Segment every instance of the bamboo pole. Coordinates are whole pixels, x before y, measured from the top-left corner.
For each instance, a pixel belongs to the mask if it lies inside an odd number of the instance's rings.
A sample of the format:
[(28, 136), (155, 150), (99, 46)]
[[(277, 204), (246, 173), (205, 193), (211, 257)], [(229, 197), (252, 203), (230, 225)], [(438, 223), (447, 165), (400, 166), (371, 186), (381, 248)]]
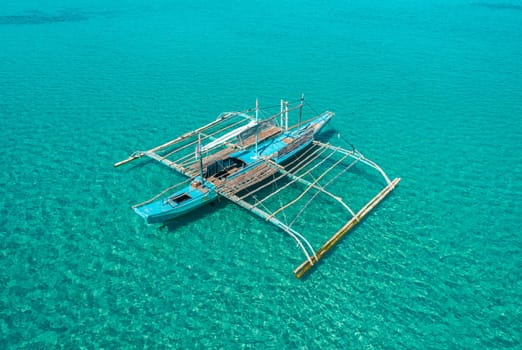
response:
[(116, 163), (114, 165), (115, 168), (132, 161), (136, 159), (140, 158), (145, 154), (142, 152), (135, 152), (134, 154), (130, 156), (126, 159)]
[(371, 200), (350, 220), (327, 241), (316, 253), (317, 258), (312, 257), (311, 261), (307, 259), (298, 267), (294, 271), (295, 277), (300, 278), (314, 265), (346, 234), (355, 226), (378, 204), (391, 192), (400, 181), (400, 178), (396, 178), (388, 185)]

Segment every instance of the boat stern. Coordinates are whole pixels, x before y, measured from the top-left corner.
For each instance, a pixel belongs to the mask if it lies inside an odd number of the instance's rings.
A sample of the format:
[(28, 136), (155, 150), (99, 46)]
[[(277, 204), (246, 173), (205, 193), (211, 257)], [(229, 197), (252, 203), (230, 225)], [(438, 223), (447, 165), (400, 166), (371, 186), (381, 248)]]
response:
[(175, 218), (185, 214), (197, 208), (214, 200), (218, 196), (212, 185), (207, 183), (204, 187), (199, 181), (197, 186), (193, 183), (172, 195), (160, 198), (153, 201), (138, 205), (133, 206), (133, 210), (144, 219), (147, 224), (152, 224), (161, 223)]

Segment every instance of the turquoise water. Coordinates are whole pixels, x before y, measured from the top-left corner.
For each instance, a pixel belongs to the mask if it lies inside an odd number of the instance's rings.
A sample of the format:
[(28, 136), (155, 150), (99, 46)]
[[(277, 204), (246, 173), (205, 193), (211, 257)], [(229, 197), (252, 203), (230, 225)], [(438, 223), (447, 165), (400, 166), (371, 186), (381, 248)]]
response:
[[(286, 1), (245, 2), (226, 0), (212, 5), (202, 1), (47, 1), (7, 1), (0, 4), (0, 159), (3, 170), (0, 174), (0, 348), (340, 348), (519, 348), (522, 338), (522, 241), (520, 237), (522, 181), (522, 3), (518, 1)], [(145, 225), (129, 206), (148, 198), (179, 178), (155, 164), (114, 169), (111, 165), (135, 150), (150, 148), (215, 118), (222, 111), (250, 108), (258, 96), (262, 105), (278, 104), (280, 98), (298, 99), (303, 91), (315, 109), (336, 111), (332, 126), (366, 155), (380, 164), (391, 177), (402, 177), (401, 185), (304, 280), (296, 280), (291, 272), (303, 259), (291, 238), (238, 207), (222, 202), (165, 228)], [(319, 231), (326, 218), (309, 223)]]

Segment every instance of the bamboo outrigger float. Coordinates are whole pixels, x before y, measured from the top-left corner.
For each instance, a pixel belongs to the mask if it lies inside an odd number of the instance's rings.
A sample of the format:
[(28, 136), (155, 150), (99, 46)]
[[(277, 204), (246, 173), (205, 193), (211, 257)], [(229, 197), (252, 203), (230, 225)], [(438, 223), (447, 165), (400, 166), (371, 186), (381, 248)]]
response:
[[(187, 177), (187, 181), (171, 186), (149, 200), (132, 207), (149, 224), (166, 222), (219, 198), (225, 198), (273, 224), (291, 236), (304, 253), (306, 259), (294, 272), (297, 278), (301, 277), (313, 266), (347, 233), (393, 190), (401, 179), (395, 178), (392, 182), (382, 169), (355, 149), (349, 150), (316, 140), (316, 135), (334, 116), (333, 112), (326, 111), (306, 120), (302, 120), (304, 102), (303, 98), (291, 107), (287, 101), (281, 101), (279, 111), (261, 120), (259, 114), (265, 112), (259, 108), (257, 101), (255, 109), (239, 112), (225, 112), (212, 122), (147, 151), (137, 151), (124, 160), (113, 165), (117, 167), (143, 157), (148, 157)], [(385, 185), (374, 197), (356, 212), (339, 195), (326, 188), (336, 181), (340, 181), (359, 163), (377, 171), (383, 177)], [(297, 226), (310, 227), (300, 222), (314, 204), (318, 196), (339, 206), (348, 218), (335, 233), (317, 251)], [(294, 126), (288, 126), (290, 112), (296, 113), (298, 121)], [(306, 203), (297, 210), (296, 205), (307, 199)], [(281, 201), (290, 197), (294, 197), (285, 204)]]

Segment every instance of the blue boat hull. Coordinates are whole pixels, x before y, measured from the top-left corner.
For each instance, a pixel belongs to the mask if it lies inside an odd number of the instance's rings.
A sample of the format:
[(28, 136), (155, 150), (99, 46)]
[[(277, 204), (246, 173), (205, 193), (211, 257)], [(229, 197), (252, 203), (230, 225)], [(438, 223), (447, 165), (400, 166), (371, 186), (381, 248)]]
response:
[[(153, 224), (160, 223), (171, 220), (183, 215), (211, 202), (217, 198), (217, 194), (212, 185), (207, 183), (204, 187), (195, 187), (191, 184), (172, 195), (166, 198), (160, 199), (139, 207), (135, 207), (134, 211), (144, 219), (149, 224)], [(175, 200), (178, 198), (182, 199), (179, 201)]]

